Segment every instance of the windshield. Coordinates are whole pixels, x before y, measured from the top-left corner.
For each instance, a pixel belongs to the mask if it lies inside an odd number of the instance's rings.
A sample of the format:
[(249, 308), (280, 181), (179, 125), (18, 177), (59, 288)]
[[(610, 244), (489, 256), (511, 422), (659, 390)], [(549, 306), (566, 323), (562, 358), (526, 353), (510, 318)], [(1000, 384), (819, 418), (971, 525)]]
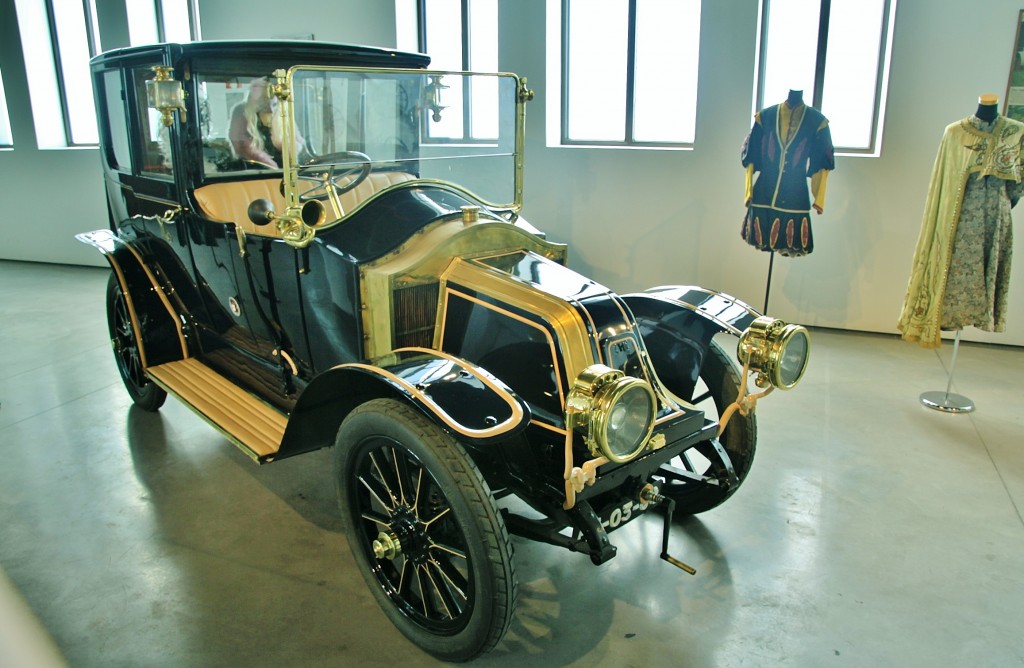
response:
[[(412, 180), (444, 181), (468, 191), (487, 204), (503, 208), (518, 208), (517, 147), (517, 108), (518, 78), (508, 74), (445, 73), (420, 70), (361, 70), (298, 66), (289, 72), (286, 100), (281, 106), (283, 143), (293, 149), (282, 154), (286, 188), (294, 189), (297, 202), (316, 198), (324, 202), (330, 220), (346, 216), (373, 195), (394, 184)], [(358, 198), (346, 193), (362, 193)]]

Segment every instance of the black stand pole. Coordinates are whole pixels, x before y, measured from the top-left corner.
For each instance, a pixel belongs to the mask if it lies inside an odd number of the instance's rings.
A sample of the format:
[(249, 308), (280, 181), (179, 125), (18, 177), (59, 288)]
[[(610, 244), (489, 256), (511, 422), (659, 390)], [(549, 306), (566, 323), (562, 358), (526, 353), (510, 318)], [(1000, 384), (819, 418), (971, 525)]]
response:
[(770, 258), (767, 279), (763, 313), (767, 315), (772, 275), (774, 256), (774, 251), (770, 251)]

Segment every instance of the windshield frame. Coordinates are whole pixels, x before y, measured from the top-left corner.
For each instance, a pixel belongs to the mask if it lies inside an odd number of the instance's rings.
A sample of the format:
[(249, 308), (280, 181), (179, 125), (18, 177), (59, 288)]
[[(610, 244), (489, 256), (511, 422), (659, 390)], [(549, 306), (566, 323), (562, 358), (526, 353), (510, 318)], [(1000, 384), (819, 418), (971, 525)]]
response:
[[(523, 198), (525, 131), (525, 105), (533, 96), (533, 92), (526, 88), (526, 79), (509, 72), (482, 72), (397, 68), (342, 67), (318, 65), (295, 65), (286, 70), (278, 69), (272, 74), (277, 83), (271, 83), (270, 90), (281, 102), (282, 121), (285, 146), (296, 145), (295, 100), (292, 94), (295, 74), (306, 72), (332, 72), (372, 76), (376, 74), (407, 75), (427, 79), (432, 76), (482, 76), (513, 79), (515, 88), (514, 133), (512, 158), (513, 164), (513, 201), (502, 203), (491, 202), (466, 188), (463, 184), (435, 179), (421, 178), (403, 182), (402, 186), (427, 183), (448, 186), (469, 194), (474, 198), (491, 208), (518, 214), (522, 208)], [(290, 208), (301, 206), (300, 197), (297, 156), (289, 149), (283, 152), (283, 185), (286, 204)], [(344, 220), (363, 207), (359, 206), (329, 224)]]

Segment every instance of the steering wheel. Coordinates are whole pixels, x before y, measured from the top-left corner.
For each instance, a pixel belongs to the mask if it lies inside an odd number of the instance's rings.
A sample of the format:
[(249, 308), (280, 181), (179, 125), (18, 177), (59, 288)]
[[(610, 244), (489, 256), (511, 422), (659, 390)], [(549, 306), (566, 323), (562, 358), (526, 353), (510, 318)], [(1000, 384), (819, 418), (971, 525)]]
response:
[[(331, 190), (337, 194), (342, 194), (355, 188), (369, 176), (372, 166), (372, 160), (368, 155), (357, 151), (340, 151), (316, 156), (303, 163), (297, 170), (298, 177), (316, 184), (300, 194), (300, 199), (305, 200), (327, 196)], [(326, 169), (316, 169), (326, 164)], [(342, 179), (350, 179), (342, 184)]]

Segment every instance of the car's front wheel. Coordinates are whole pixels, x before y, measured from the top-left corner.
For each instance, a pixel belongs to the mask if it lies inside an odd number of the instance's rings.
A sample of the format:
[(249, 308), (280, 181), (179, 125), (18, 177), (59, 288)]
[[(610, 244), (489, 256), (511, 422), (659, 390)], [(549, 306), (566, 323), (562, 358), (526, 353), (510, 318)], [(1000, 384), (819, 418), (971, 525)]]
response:
[[(706, 441), (688, 449), (661, 469), (658, 474), (662, 493), (675, 500), (677, 513), (684, 515), (700, 513), (718, 506), (735, 493), (748, 474), (755, 454), (757, 435), (756, 417), (753, 412), (744, 416), (738, 411), (733, 414), (717, 444)], [(716, 419), (736, 400), (742, 381), (741, 374), (725, 352), (716, 342), (712, 341), (704, 357), (693, 402), (711, 418)]]
[(117, 368), (127, 391), (136, 405), (147, 411), (156, 411), (162, 406), (167, 396), (166, 392), (145, 375), (140, 348), (125, 294), (116, 276), (112, 273), (109, 278), (106, 294), (108, 327)]
[(376, 399), (360, 406), (345, 419), (338, 433), (332, 457), (343, 525), (359, 569), (385, 614), (408, 639), (429, 653), (444, 660), (467, 661), (491, 649), (508, 630), (515, 602), (516, 583), (509, 535), (487, 484), (467, 452), (439, 427), (409, 405), (393, 399)]

